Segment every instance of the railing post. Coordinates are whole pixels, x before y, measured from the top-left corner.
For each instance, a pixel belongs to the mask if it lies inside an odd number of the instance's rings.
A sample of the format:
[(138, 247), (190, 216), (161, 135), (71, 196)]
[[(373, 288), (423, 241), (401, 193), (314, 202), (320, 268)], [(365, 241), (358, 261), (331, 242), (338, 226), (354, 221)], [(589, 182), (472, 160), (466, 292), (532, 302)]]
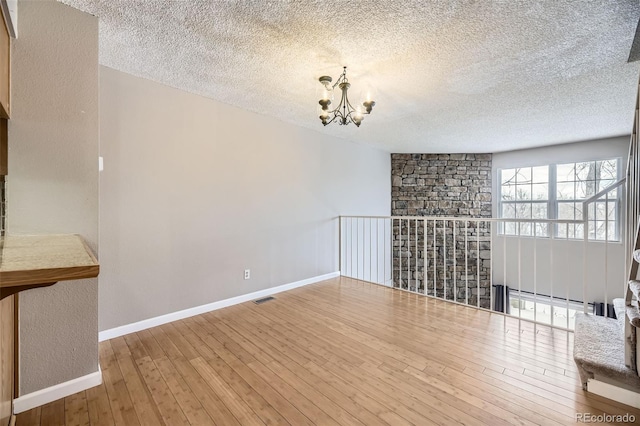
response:
[(365, 280), (366, 260), (366, 244), (365, 246), (366, 238), (366, 218), (363, 218), (362, 223), (363, 223), (362, 232), (362, 275), (360, 279), (364, 281)]
[(549, 283), (550, 287), (550, 312), (551, 316), (550, 321), (550, 325), (553, 325), (554, 313), (554, 303), (553, 305), (554, 297), (554, 293), (553, 289), (554, 283), (553, 277), (554, 259), (554, 253), (553, 255), (555, 236), (555, 230), (551, 234), (549, 244), (550, 266), (550, 271), (551, 271)]
[(393, 255), (394, 239), (394, 232), (393, 228), (394, 224), (394, 220), (395, 219), (391, 218), (390, 225), (390, 250), (391, 248), (390, 255), (390, 279), (391, 287), (394, 287), (395, 271), (395, 263)]
[(533, 244), (533, 277), (534, 309), (534, 322), (537, 323), (537, 224), (533, 222), (533, 239), (534, 237)]
[(490, 246), (489, 257), (490, 272), (489, 279), (489, 291), (490, 301), (489, 310), (493, 310), (494, 305), (493, 288), (493, 275), (494, 271), (493, 266), (493, 234), (494, 228), (493, 221), (488, 222), (489, 226), (489, 233), (490, 237), (489, 246)]
[(443, 295), (445, 300), (447, 300), (447, 261), (446, 238), (446, 220), (443, 220), (442, 228), (443, 236), (443, 272), (444, 280), (443, 291), (444, 291)]
[(437, 220), (433, 219), (433, 297), (438, 297), (438, 290), (436, 287), (436, 278), (438, 275), (438, 261), (436, 258), (436, 221)]
[(339, 271), (341, 276), (343, 275), (342, 266), (342, 254), (343, 250), (342, 249), (342, 216), (339, 216), (338, 231), (338, 240), (339, 248), (338, 252), (339, 258)]
[(468, 305), (469, 303), (469, 293), (468, 272), (468, 251), (469, 253), (468, 246), (468, 220), (465, 220), (465, 304)]
[(415, 235), (415, 278), (414, 282), (415, 286), (415, 292), (417, 293), (419, 289), (418, 280), (418, 260), (419, 256), (418, 251), (418, 219), (415, 219), (414, 225)]
[(457, 258), (456, 247), (457, 243), (456, 238), (456, 225), (457, 221), (452, 221), (452, 225), (453, 257), (453, 300), (457, 302)]
[(476, 307), (479, 308), (480, 306), (480, 271), (481, 267), (480, 252), (480, 221), (479, 218), (476, 222), (476, 238), (477, 260), (477, 266), (476, 264), (477, 272), (477, 282)]
[(507, 299), (507, 294), (506, 290), (507, 286), (507, 259), (506, 255), (507, 251), (507, 247), (506, 242), (507, 242), (506, 233), (506, 226), (507, 222), (502, 222), (503, 232), (503, 238), (502, 236), (503, 242), (503, 283), (502, 287), (503, 295), (503, 313), (507, 315), (507, 307), (509, 302)]
[(588, 261), (587, 257), (588, 253), (588, 248), (589, 216), (588, 205), (585, 201), (583, 204), (583, 271), (583, 311), (586, 315), (588, 312), (587, 293)]
[(368, 219), (369, 225), (369, 265), (370, 269), (369, 274), (369, 281), (373, 281), (373, 277), (372, 270), (373, 265), (372, 258), (373, 260), (372, 251), (373, 247), (372, 230), (372, 226), (373, 220), (374, 219), (370, 218)]
[(521, 269), (521, 231), (522, 225), (520, 222), (518, 225), (518, 260), (517, 264), (518, 272), (518, 317), (521, 318), (522, 314), (522, 299), (521, 282), (522, 278)]
[(411, 247), (410, 240), (410, 219), (407, 219), (407, 241), (406, 245), (407, 251), (407, 291), (410, 291), (411, 276), (410, 265), (411, 264), (410, 257), (410, 251)]
[[(394, 220), (392, 216), (389, 221), (390, 223), (390, 230), (389, 234), (390, 238), (390, 265), (389, 263), (390, 269), (390, 277), (391, 287), (393, 287), (394, 266), (393, 263), (393, 224)], [(387, 283), (386, 278), (386, 268), (385, 271), (384, 277), (385, 281), (385, 285)], [(385, 223), (385, 239), (386, 237), (386, 221)], [(387, 263), (385, 261), (385, 269), (386, 267)]]
[(380, 219), (376, 217), (376, 282), (380, 283), (379, 282), (379, 267), (380, 254), (379, 233), (379, 229)]
[(609, 317), (608, 316), (608, 244), (609, 206), (609, 191), (605, 195), (605, 244), (604, 263), (605, 261), (604, 270), (605, 275), (604, 280), (604, 310), (603, 308), (605, 318)]
[(423, 219), (423, 258), (424, 266), (423, 287), (424, 287), (423, 291), (425, 295), (427, 294), (428, 272), (428, 261), (427, 238), (427, 223), (426, 219)]

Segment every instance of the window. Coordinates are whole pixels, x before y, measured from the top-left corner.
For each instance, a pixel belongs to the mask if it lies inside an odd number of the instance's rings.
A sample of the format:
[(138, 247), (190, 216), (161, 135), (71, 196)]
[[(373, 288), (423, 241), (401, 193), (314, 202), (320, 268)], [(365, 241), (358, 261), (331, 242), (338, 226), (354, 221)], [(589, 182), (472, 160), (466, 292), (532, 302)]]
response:
[[(506, 169), (500, 171), (500, 197), (499, 216), (503, 218), (536, 219), (583, 220), (582, 202), (613, 184), (619, 179), (620, 159), (603, 160), (547, 165), (543, 166)], [(602, 197), (590, 205), (588, 227), (589, 239), (600, 240), (619, 241), (619, 232), (620, 193), (617, 189), (609, 193), (608, 199)], [(553, 231), (556, 237), (570, 239), (584, 239), (584, 225), (581, 223), (549, 225), (545, 223), (537, 223), (534, 230), (532, 223), (504, 223), (501, 233), (508, 235), (514, 235), (546, 237)]]
[[(583, 220), (582, 201), (591, 197), (614, 183), (618, 180), (618, 159), (609, 160), (562, 164), (556, 165), (556, 185), (557, 219)], [(609, 201), (602, 197), (589, 206), (589, 238), (599, 240), (617, 240), (617, 223), (619, 198), (616, 189), (609, 196)], [(584, 238), (584, 224), (557, 224), (557, 235), (568, 238)], [(605, 228), (608, 220), (608, 229)]]
[[(549, 191), (549, 166), (521, 168), (501, 170), (501, 207), (500, 217), (505, 218), (528, 219), (548, 219)], [(547, 235), (547, 224), (537, 224), (537, 229), (533, 230), (531, 223), (513, 223), (505, 223), (504, 233), (508, 235), (535, 235)]]
[(545, 295), (535, 295), (523, 291), (518, 294), (518, 290), (510, 289), (509, 303), (510, 305), (510, 315), (538, 322), (566, 328), (573, 330), (575, 327), (575, 316), (577, 312), (582, 312), (584, 306), (579, 302), (570, 300), (553, 298)]

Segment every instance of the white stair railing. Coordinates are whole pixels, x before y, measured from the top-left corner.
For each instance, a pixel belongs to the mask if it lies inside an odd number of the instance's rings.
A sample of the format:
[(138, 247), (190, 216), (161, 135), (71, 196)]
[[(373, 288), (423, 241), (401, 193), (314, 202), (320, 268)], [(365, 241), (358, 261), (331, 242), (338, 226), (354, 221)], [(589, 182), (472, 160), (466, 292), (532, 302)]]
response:
[[(618, 268), (624, 277), (624, 259), (616, 252), (624, 249), (621, 243), (615, 253), (609, 253), (609, 218), (604, 218), (605, 241), (596, 240), (601, 234), (590, 231), (590, 219), (594, 226), (599, 224), (597, 217), (587, 215), (584, 220), (510, 219), (456, 217), (390, 216), (340, 216), (340, 270), (342, 275), (456, 303), (499, 312), (525, 320), (564, 329), (573, 329), (572, 314), (593, 302), (604, 302), (606, 315), (608, 301), (614, 296), (621, 297), (605, 285), (618, 279), (613, 272)], [(606, 206), (614, 190), (625, 183), (621, 182), (585, 203), (586, 211), (603, 197)], [(589, 229), (582, 240), (569, 233), (569, 228), (579, 226)], [(604, 269), (606, 277), (593, 272)], [(606, 253), (604, 260), (599, 254)]]
[[(623, 178), (584, 201), (582, 208), (584, 220), (584, 257), (583, 272), (584, 276), (589, 276), (589, 253), (598, 250), (603, 259), (602, 266), (602, 285), (603, 315), (607, 317), (611, 316), (609, 305), (613, 298), (620, 297), (626, 293), (627, 284), (624, 278), (616, 283), (611, 283), (609, 268), (613, 267), (626, 275), (627, 266), (627, 251), (625, 241), (626, 234), (619, 228), (620, 224), (625, 223), (623, 216), (626, 210), (623, 206), (626, 178)], [(586, 284), (583, 288), (583, 313), (588, 313), (588, 288)], [(610, 262), (612, 240), (619, 252), (621, 248), (622, 252), (613, 255), (613, 262)], [(590, 240), (602, 243), (597, 245), (589, 244)], [(616, 284), (622, 286), (616, 288)]]

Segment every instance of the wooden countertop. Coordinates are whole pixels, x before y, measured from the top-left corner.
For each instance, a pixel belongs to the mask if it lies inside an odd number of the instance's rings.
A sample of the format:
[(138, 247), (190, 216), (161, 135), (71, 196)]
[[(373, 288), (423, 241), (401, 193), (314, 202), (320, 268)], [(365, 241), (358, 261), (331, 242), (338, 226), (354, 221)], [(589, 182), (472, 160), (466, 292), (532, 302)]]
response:
[(99, 265), (93, 253), (79, 235), (66, 234), (64, 235), (8, 236), (0, 237), (0, 289), (3, 297), (24, 289), (49, 285), (59, 281), (96, 277), (99, 272)]

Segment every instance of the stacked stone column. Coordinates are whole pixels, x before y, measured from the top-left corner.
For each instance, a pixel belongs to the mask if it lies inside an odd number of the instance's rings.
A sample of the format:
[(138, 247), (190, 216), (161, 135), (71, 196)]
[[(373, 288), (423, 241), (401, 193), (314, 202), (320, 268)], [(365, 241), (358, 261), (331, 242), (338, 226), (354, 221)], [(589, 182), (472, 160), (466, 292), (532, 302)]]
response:
[[(392, 216), (456, 217), (461, 220), (457, 222), (440, 220), (434, 221), (412, 220), (394, 221), (393, 232), (393, 249), (394, 286), (473, 305), (489, 308), (491, 283), (490, 246), (491, 223), (480, 220), (491, 217), (491, 154), (392, 154)], [(474, 218), (465, 223), (464, 218)]]

